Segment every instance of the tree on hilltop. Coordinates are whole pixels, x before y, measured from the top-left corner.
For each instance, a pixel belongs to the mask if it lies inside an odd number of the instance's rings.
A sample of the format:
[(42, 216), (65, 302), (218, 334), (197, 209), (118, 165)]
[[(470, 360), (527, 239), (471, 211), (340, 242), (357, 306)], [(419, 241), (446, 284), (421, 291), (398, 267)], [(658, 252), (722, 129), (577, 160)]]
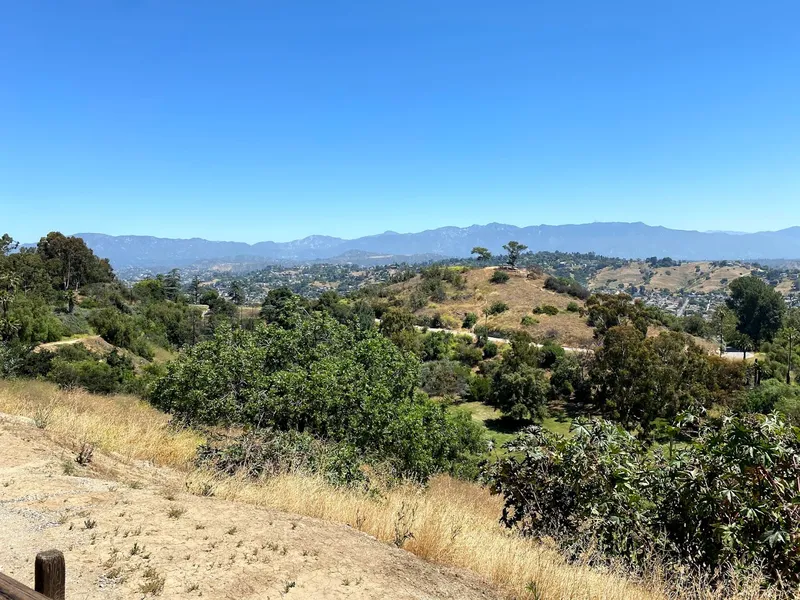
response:
[(508, 255), (507, 262), (511, 268), (515, 268), (521, 254), (529, 247), (516, 241), (510, 241), (505, 245), (503, 247), (506, 251)]
[(488, 262), (492, 258), (492, 254), (486, 247), (476, 246), (471, 249), (471, 254), (476, 255), (477, 260), (480, 262)]

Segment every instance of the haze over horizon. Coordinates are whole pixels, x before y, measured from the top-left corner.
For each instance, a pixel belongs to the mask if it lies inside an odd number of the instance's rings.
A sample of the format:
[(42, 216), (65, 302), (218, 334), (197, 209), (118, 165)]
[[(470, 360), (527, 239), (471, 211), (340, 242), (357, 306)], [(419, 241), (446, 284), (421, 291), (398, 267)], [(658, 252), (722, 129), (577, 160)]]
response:
[(775, 231), (800, 223), (800, 78), (800, 38), (796, 33), (800, 4), (787, 2), (674, 2), (658, 7), (630, 1), (598, 4), (584, 1), (547, 6), (516, 2), (490, 6), (475, 2), (409, 3), (306, 2), (285, 4), (144, 1), (124, 4), (62, 3), (51, 1), (7, 5), (0, 27), (0, 73), (7, 84), (0, 91), (0, 227), (22, 241), (34, 241), (50, 230), (217, 240), (284, 242), (318, 234), (350, 239), (386, 231), (411, 232), (477, 223), (556, 224), (622, 221), (701, 231)]

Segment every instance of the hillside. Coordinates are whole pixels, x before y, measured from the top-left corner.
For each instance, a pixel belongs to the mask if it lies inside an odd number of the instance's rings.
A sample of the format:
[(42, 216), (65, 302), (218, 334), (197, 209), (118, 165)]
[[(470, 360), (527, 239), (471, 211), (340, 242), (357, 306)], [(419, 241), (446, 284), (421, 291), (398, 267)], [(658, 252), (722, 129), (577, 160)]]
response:
[(643, 286), (647, 291), (662, 290), (673, 292), (681, 290), (688, 292), (715, 292), (724, 290), (729, 282), (739, 277), (748, 275), (753, 267), (739, 263), (730, 263), (723, 266), (709, 262), (684, 262), (680, 265), (665, 267), (655, 267), (643, 261), (636, 261), (620, 267), (611, 267), (600, 270), (589, 282), (590, 289), (625, 289)]
[(313, 598), (376, 598), (383, 597), (425, 599), (450, 598), (480, 599), (499, 598), (498, 594), (470, 573), (437, 567), (343, 525), (214, 498), (187, 495), (177, 473), (140, 464), (126, 464), (111, 457), (98, 455), (88, 467), (75, 466), (69, 474), (64, 466), (74, 464), (73, 453), (52, 442), (44, 432), (0, 416), (0, 443), (4, 449), (0, 461), (0, 521), (3, 525), (4, 543), (0, 549), (0, 564), (4, 573), (30, 584), (32, 559), (41, 548), (59, 548), (65, 553), (67, 569), (67, 598), (125, 598), (160, 595), (169, 598), (277, 598), (283, 596)]
[[(584, 302), (568, 295), (544, 289), (545, 276), (523, 269), (508, 271), (509, 279), (506, 283), (493, 283), (489, 280), (496, 269), (492, 267), (464, 271), (465, 283), (463, 289), (457, 289), (450, 285), (445, 285), (447, 297), (443, 302), (428, 301), (425, 306), (414, 311), (417, 316), (433, 317), (438, 314), (455, 329), (459, 329), (467, 313), (474, 313), (480, 317), (478, 323), (494, 330), (524, 330), (539, 338), (553, 339), (563, 345), (574, 347), (591, 347), (594, 341), (592, 329), (578, 312), (570, 312), (566, 309), (572, 302), (583, 308)], [(388, 293), (407, 303), (422, 281), (421, 275), (407, 281), (389, 286)], [(509, 309), (499, 314), (487, 316), (483, 312), (497, 302), (505, 302)], [(533, 313), (534, 308), (543, 305), (555, 306), (559, 311), (554, 315)], [(523, 316), (533, 321), (527, 325), (522, 324)]]
[[(67, 598), (121, 598), (162, 596), (168, 598), (466, 598), (526, 597), (532, 588), (542, 600), (663, 600), (668, 597), (655, 587), (648, 589), (617, 574), (567, 562), (552, 548), (511, 535), (498, 522), (502, 502), (476, 485), (441, 476), (425, 487), (401, 485), (377, 496), (337, 489), (309, 476), (287, 475), (249, 483), (237, 478), (218, 478), (194, 469), (193, 456), (201, 438), (192, 431), (171, 429), (165, 415), (130, 396), (97, 396), (80, 391), (64, 392), (42, 382), (0, 382), (0, 516), (5, 542), (0, 549), (2, 571), (30, 585), (34, 553), (45, 547), (62, 549), (67, 559)], [(87, 442), (95, 447), (91, 462), (83, 467), (75, 462), (76, 454)], [(402, 550), (392, 545), (400, 530), (411, 533)]]

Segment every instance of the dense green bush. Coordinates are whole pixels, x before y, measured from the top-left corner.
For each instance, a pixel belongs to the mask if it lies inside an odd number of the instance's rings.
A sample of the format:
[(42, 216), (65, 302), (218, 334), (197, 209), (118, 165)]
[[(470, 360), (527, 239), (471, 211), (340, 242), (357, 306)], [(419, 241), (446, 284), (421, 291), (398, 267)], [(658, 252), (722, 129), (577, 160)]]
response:
[(483, 311), (488, 315), (495, 315), (500, 314), (508, 310), (509, 308), (508, 304), (501, 301), (497, 301), (493, 303), (487, 308)]
[(544, 314), (552, 316), (558, 314), (559, 311), (557, 307), (550, 305), (543, 305), (534, 307), (533, 312), (535, 314)]
[(307, 432), (335, 443), (346, 443), (372, 459), (390, 463), (398, 474), (423, 479), (440, 470), (458, 470), (460, 462), (468, 462), (470, 454), (480, 449), (480, 432), (474, 423), (448, 413), (445, 407), (416, 392), (419, 364), (415, 356), (400, 349), (372, 329), (359, 335), (326, 315), (317, 313), (292, 323), (291, 328), (258, 325), (252, 332), (221, 327), (212, 339), (185, 350), (178, 359), (168, 365), (166, 374), (154, 383), (151, 398), (157, 406), (185, 420), (205, 424), (233, 423)]
[(545, 281), (544, 288), (560, 293), (564, 293), (585, 301), (590, 296), (590, 292), (576, 281), (568, 278), (550, 276)]
[(595, 549), (608, 556), (624, 558), (636, 567), (645, 568), (653, 557), (669, 564), (685, 566), (712, 578), (724, 574), (729, 567), (736, 569), (758, 568), (771, 580), (795, 587), (800, 579), (800, 536), (798, 530), (800, 487), (800, 431), (775, 416), (730, 417), (702, 425), (696, 433), (687, 430), (688, 441), (669, 452), (649, 447), (615, 425), (601, 420), (576, 423), (569, 439), (533, 426), (508, 446), (509, 454), (490, 468), (487, 475), (493, 491), (505, 496), (504, 523), (532, 536), (552, 536), (566, 549)]
[(462, 327), (466, 329), (471, 329), (478, 321), (478, 314), (471, 312), (466, 314), (462, 324)]
[(112, 308), (102, 308), (91, 313), (88, 320), (99, 336), (111, 344), (123, 348), (128, 349), (145, 358), (152, 358), (152, 353), (143, 337), (141, 328), (133, 317)]
[(509, 281), (510, 277), (506, 271), (500, 270), (494, 270), (491, 276), (489, 281), (494, 284), (503, 284)]
[(482, 349), (465, 340), (459, 340), (456, 345), (453, 351), (453, 358), (463, 364), (471, 367), (476, 365), (483, 359), (485, 347)]
[(493, 358), (497, 355), (499, 351), (499, 347), (495, 342), (491, 341), (486, 341), (483, 347), (483, 356), (485, 359), (489, 359)]
[(422, 365), (420, 372), (420, 386), (427, 393), (433, 396), (453, 395), (462, 397), (466, 395), (470, 374), (469, 368), (458, 362), (449, 360), (440, 360), (432, 362), (427, 362)]

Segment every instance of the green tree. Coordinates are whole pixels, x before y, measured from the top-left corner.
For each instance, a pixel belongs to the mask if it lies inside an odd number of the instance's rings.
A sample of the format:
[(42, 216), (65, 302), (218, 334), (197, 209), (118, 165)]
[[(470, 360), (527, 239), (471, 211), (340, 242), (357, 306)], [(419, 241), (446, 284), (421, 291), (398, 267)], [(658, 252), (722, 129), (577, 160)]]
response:
[(588, 314), (587, 323), (595, 328), (595, 337), (603, 337), (609, 329), (622, 325), (633, 325), (642, 335), (646, 335), (648, 329), (649, 319), (643, 305), (638, 302), (633, 302), (631, 297), (626, 294), (594, 294), (586, 302)]
[(492, 259), (492, 254), (487, 248), (479, 246), (472, 247), (471, 254), (476, 256), (477, 260), (480, 262), (487, 262)]
[(169, 271), (163, 278), (163, 285), (165, 294), (167, 299), (173, 301), (178, 300), (181, 294), (181, 275), (179, 269), (176, 268)]
[(730, 294), (726, 302), (727, 306), (734, 312), (738, 320), (738, 331), (750, 337), (756, 345), (764, 341), (770, 341), (780, 328), (785, 309), (785, 305), (781, 294), (757, 277), (751, 275), (734, 280), (730, 285)]
[(291, 327), (299, 317), (300, 313), (306, 310), (306, 303), (303, 299), (296, 295), (288, 288), (283, 287), (270, 290), (267, 294), (262, 304), (260, 311), (260, 317), (268, 323), (276, 323), (285, 328)]
[(17, 249), (19, 245), (9, 234), (5, 233), (0, 238), (0, 256), (5, 256)]
[(196, 274), (192, 279), (189, 285), (189, 292), (191, 297), (194, 304), (198, 304), (201, 296), (203, 287), (200, 279)]
[(416, 391), (420, 363), (413, 355), (403, 352), (375, 330), (357, 333), (321, 312), (300, 319), (291, 330), (259, 323), (253, 331), (220, 327), (212, 340), (190, 347), (166, 367), (168, 372), (153, 385), (152, 400), (156, 405), (188, 421), (209, 424), (230, 423), (287, 430), (304, 431), (328, 440), (345, 443), (357, 450), (365, 460), (388, 462), (398, 475), (426, 479), (435, 472), (455, 469), (479, 448), (480, 437), (474, 424), (460, 416), (450, 415), (446, 408)]
[(232, 302), (237, 306), (241, 306), (245, 301), (245, 293), (242, 285), (240, 281), (234, 280), (231, 284), (230, 290), (229, 294)]
[(507, 262), (511, 268), (515, 268), (521, 254), (529, 247), (516, 241), (510, 241), (502, 247), (507, 251)]
[(105, 283), (114, 281), (113, 272), (108, 261), (95, 256), (92, 250), (88, 248), (81, 238), (68, 237), (58, 232), (52, 232), (40, 239), (36, 250), (42, 255), (46, 266), (53, 276), (53, 282), (55, 287), (62, 290), (77, 289), (86, 284), (96, 282)]

